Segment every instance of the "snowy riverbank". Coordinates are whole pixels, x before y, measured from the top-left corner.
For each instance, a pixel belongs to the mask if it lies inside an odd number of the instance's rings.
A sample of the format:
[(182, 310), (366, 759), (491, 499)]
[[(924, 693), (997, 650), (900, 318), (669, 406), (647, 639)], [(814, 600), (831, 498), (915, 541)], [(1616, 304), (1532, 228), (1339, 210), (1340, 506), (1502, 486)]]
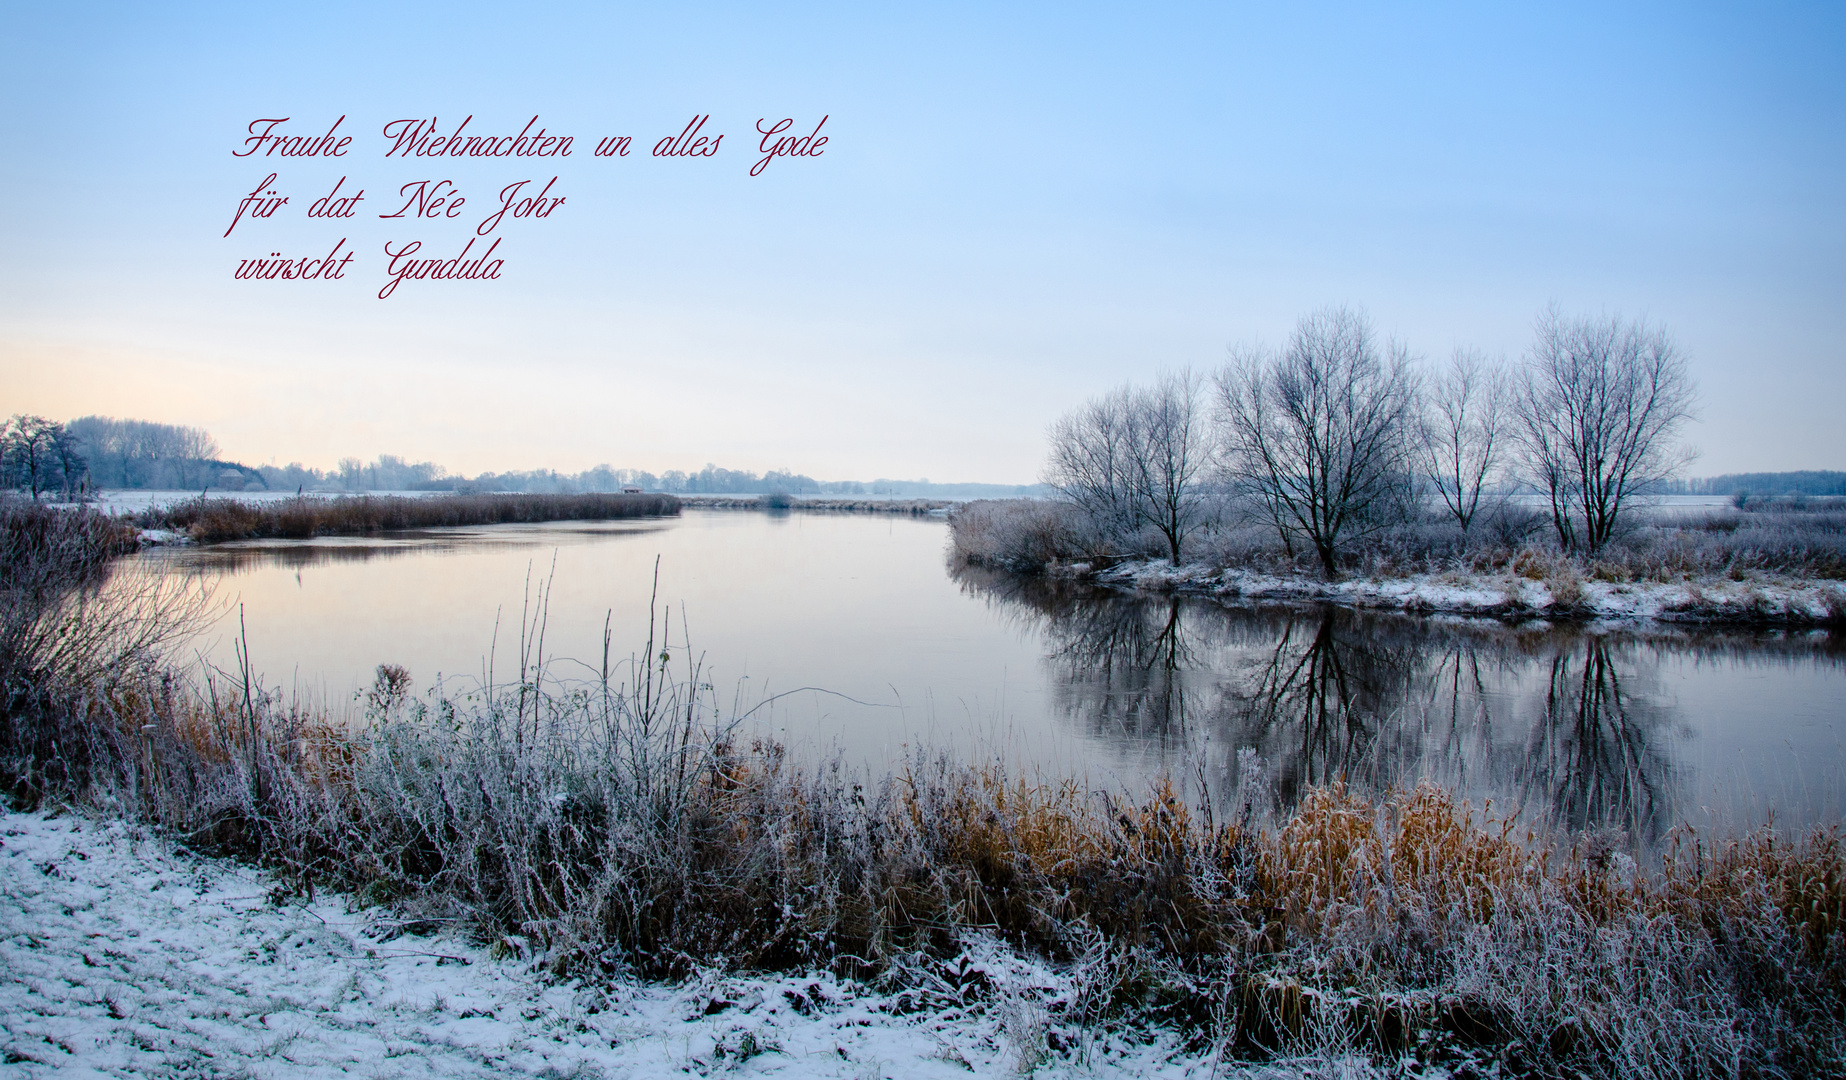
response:
[(1569, 571), (1547, 566), (1534, 577), (1509, 572), (1501, 575), (1427, 574), (1385, 578), (1355, 577), (1330, 582), (1313, 576), (1286, 576), (1193, 564), (1176, 567), (1164, 560), (1136, 560), (1101, 568), (1082, 562), (1058, 566), (1056, 574), (1139, 591), (1202, 594), (1233, 601), (1334, 603), (1344, 606), (1469, 615), (1507, 619), (1550, 618), (1584, 620), (1817, 625), (1846, 621), (1846, 582), (1800, 579), (1765, 573), (1677, 582), (1584, 580)]
[[(955, 1001), (953, 988), (881, 992), (820, 973), (734, 978), (712, 974), (673, 986), (549, 979), (519, 958), (503, 958), (451, 936), (395, 936), (391, 918), (379, 909), (353, 914), (337, 899), (271, 901), (273, 882), (240, 865), (198, 857), (122, 823), (12, 813), (0, 818), (0, 1076), (258, 1076), (268, 1078), (436, 1076), (652, 1077), (714, 1074), (856, 1077), (943, 1077), (988, 1075), (1181, 1076), (1210, 1071), (1202, 1060), (1177, 1053), (1173, 1039), (1065, 1041), (1046, 1022), (1047, 1009), (1065, 990), (1057, 973), (989, 945), (970, 949), (966, 985), (986, 988)], [(1295, 1075), (1271, 1065), (1259, 1075)]]

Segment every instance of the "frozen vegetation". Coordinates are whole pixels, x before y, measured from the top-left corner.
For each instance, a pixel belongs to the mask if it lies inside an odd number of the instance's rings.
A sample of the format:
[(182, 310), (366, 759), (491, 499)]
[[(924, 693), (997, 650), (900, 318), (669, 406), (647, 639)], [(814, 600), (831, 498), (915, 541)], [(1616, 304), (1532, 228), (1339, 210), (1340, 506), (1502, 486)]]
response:
[(1175, 568), (1165, 561), (1132, 561), (1097, 570), (1081, 562), (1060, 568), (1062, 572), (1089, 576), (1100, 584), (1144, 590), (1195, 592), (1235, 601), (1305, 601), (1516, 619), (1551, 618), (1789, 624), (1824, 624), (1846, 622), (1846, 584), (1763, 574), (1682, 581), (1584, 580), (1574, 568), (1534, 559), (1528, 567), (1515, 565), (1500, 573), (1453, 572), (1382, 577), (1352, 577), (1334, 581), (1233, 569), (1217, 571), (1198, 565)]
[(773, 493), (754, 497), (690, 495), (680, 500), (690, 508), (743, 509), (829, 513), (865, 513), (903, 515), (918, 517), (946, 514), (957, 502), (953, 500), (899, 497), (828, 498)]

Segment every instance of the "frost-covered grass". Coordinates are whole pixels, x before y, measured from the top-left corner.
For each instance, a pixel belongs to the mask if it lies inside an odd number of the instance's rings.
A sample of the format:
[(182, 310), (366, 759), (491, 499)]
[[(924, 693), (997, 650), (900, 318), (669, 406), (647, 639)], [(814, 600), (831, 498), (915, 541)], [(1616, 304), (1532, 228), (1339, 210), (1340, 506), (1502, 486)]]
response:
[[(313, 729), (259, 703), (253, 737), (241, 704), (222, 707), (172, 691), (181, 708), (102, 693), (36, 745), (15, 721), (6, 744), (17, 791), (51, 806), (51, 780), (87, 805), (149, 823), (169, 837), (270, 868), (269, 894), (303, 900), (332, 892), (402, 929), (446, 933), (580, 987), (732, 977), (750, 981), (817, 978), (882, 996), (886, 1012), (930, 1014), (918, 1023), (1004, 1025), (1013, 1048), (987, 1058), (1077, 1067), (1088, 1047), (1161, 1047), (1162, 1061), (1300, 1059), (1443, 1068), (1493, 1060), (1516, 1072), (1563, 1070), (1618, 1076), (1802, 1075), (1845, 1068), (1846, 852), (1832, 833), (1793, 842), (1768, 832), (1717, 845), (1683, 833), (1660, 866), (1643, 867), (1604, 841), (1523, 835), (1427, 786), (1374, 803), (1325, 787), (1278, 820), (1203, 820), (1164, 788), (1137, 799), (938, 759), (874, 780), (835, 767), (795, 768), (771, 745), (738, 750), (699, 732), (662, 741), (655, 787), (591, 733), (597, 715), (581, 712), (568, 732), (553, 701), (520, 714), (516, 691), (494, 708), (402, 714), (388, 701), (373, 727), (350, 733)], [(1010, 992), (970, 966), (974, 940), (1004, 943), (1004, 963), (1051, 972), (1051, 982), (1029, 994)]]
[(454, 931), (411, 935), (383, 908), (356, 910), (341, 897), (301, 898), (271, 874), (188, 851), (143, 828), (71, 814), (0, 815), (0, 1073), (11, 1076), (410, 1077), (639, 1077), (725, 1074), (836, 1077), (1005, 1075), (1040, 1061), (1039, 1075), (1180, 1077), (1209, 1069), (1172, 1035), (1127, 1039), (1104, 1035), (1057, 1053), (1045, 1019), (1071, 991), (1068, 980), (989, 941), (971, 940), (956, 966), (900, 989), (844, 980), (825, 970), (739, 976), (709, 967), (668, 985), (606, 975), (553, 978), (517, 951), (495, 950)]
[(1846, 621), (1846, 511), (1822, 507), (1743, 510), (1728, 507), (1642, 517), (1594, 556), (1569, 555), (1549, 545), (1538, 515), (1505, 506), (1479, 521), (1469, 533), (1439, 522), (1405, 523), (1368, 534), (1348, 545), (1343, 576), (1328, 581), (1306, 551), (1287, 552), (1273, 528), (1227, 517), (1195, 535), (1188, 560), (1176, 567), (1145, 545), (1104, 537), (1070, 507), (1052, 502), (1016, 500), (969, 503), (950, 516), (953, 552), (961, 561), (1027, 573), (1046, 572), (1130, 588), (1198, 592), (1234, 599), (1321, 602), (1509, 617), (1825, 624)]
[(1176, 567), (1162, 560), (1124, 561), (1099, 569), (1080, 562), (1059, 567), (1061, 573), (1089, 577), (1101, 584), (1145, 590), (1199, 593), (1236, 601), (1312, 601), (1354, 606), (1512, 618), (1558, 618), (1784, 624), (1830, 624), (1846, 622), (1846, 583), (1758, 573), (1675, 582), (1584, 580), (1570, 561), (1536, 558), (1505, 571), (1474, 573), (1459, 571), (1325, 580), (1313, 575), (1287, 575), (1195, 565)]
[(293, 538), (423, 528), (573, 520), (605, 520), (678, 514), (680, 502), (669, 494), (517, 494), (434, 495), (418, 497), (388, 496), (301, 497), (293, 499), (251, 500), (235, 498), (197, 498), (143, 511), (136, 520), (143, 528), (177, 533), (202, 542), (260, 538)]

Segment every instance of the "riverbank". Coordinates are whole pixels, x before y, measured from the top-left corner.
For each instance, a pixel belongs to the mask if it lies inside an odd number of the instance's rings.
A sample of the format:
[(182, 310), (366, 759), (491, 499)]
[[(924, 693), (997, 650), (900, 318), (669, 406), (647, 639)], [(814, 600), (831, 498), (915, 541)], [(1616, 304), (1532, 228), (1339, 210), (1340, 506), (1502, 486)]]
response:
[(991, 942), (971, 942), (965, 977), (993, 990), (943, 1008), (918, 1009), (915, 991), (884, 990), (819, 971), (750, 977), (709, 970), (669, 985), (615, 977), (554, 978), (515, 952), (481, 945), (454, 931), (408, 935), (385, 908), (355, 911), (340, 897), (305, 898), (271, 875), (227, 860), (202, 857), (151, 831), (110, 819), (40, 812), (0, 816), (0, 1073), (35, 1078), (93, 1069), (92, 1075), (258, 1075), (283, 1079), (392, 1074), (394, 1060), (427, 1077), (572, 1076), (638, 1077), (739, 1070), (750, 1075), (954, 1077), (1037, 1069), (1040, 1076), (1183, 1077), (1210, 1065), (1169, 1032), (1141, 1042), (1102, 1033), (1085, 1046), (1081, 1064), (1047, 1050), (1044, 1016), (1069, 989), (1068, 980)]
[(1233, 517), (1198, 530), (1180, 564), (1154, 556), (1149, 537), (1107, 539), (1076, 508), (1050, 500), (969, 502), (950, 513), (952, 555), (965, 563), (1028, 576), (1041, 575), (1136, 591), (1207, 595), (1234, 602), (1317, 603), (1494, 618), (1799, 626), (1846, 624), (1846, 513), (1836, 508), (1675, 509), (1636, 517), (1609, 545), (1591, 554), (1562, 551), (1549, 542), (1538, 515), (1508, 507), (1470, 534), (1442, 520), (1410, 520), (1365, 534), (1343, 548), (1340, 575), (1329, 577), (1306, 552), (1285, 547), (1273, 526)]
[(1484, 617), (1517, 622), (1531, 619), (1780, 626), (1835, 626), (1846, 624), (1846, 582), (1807, 580), (1762, 572), (1670, 582), (1586, 580), (1566, 563), (1535, 560), (1525, 572), (1412, 574), (1392, 577), (1352, 577), (1330, 582), (1311, 574), (1285, 575), (1192, 564), (1175, 567), (1163, 560), (1126, 560), (1104, 566), (1082, 561), (1054, 565), (1048, 575), (1136, 591), (1208, 596), (1233, 603), (1330, 603), (1354, 608)]

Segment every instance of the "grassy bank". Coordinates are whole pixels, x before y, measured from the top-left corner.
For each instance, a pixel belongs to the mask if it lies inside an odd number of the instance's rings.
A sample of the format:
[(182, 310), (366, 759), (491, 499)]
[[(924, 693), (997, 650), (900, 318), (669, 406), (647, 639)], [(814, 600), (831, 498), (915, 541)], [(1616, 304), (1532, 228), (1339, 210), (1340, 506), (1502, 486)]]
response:
[(1229, 512), (1195, 533), (1178, 568), (1160, 556), (1162, 544), (1103, 541), (1078, 512), (1052, 500), (970, 502), (950, 514), (952, 554), (963, 563), (1025, 574), (1053, 574), (1138, 589), (1194, 592), (1244, 600), (1300, 600), (1513, 618), (1649, 618), (1684, 621), (1824, 625), (1846, 622), (1846, 509), (1821, 504), (1662, 511), (1640, 518), (1595, 554), (1568, 553), (1549, 541), (1536, 514), (1504, 506), (1467, 532), (1435, 519), (1403, 522), (1374, 530), (1346, 545), (1340, 577), (1328, 579), (1312, 552), (1287, 549), (1273, 527)]
[(265, 538), (303, 539), (319, 535), (365, 534), (379, 531), (571, 520), (605, 520), (676, 515), (681, 503), (675, 496), (656, 494), (502, 494), (435, 495), (426, 497), (374, 496), (310, 497), (258, 503), (229, 499), (194, 499), (145, 512), (138, 518), (143, 527), (175, 531), (201, 542)]
[[(554, 679), (532, 634), (519, 641), (519, 676), (504, 685), (416, 695), (402, 670), (381, 667), (363, 726), (337, 727), (234, 674), (180, 674), (161, 660), (171, 637), (80, 574), (30, 603), (38, 644), (8, 658), (0, 773), (16, 805), (75, 800), (152, 822), (194, 846), (264, 863), (294, 889), (339, 888), (363, 904), (391, 904), (410, 927), (458, 926), (516, 956), (534, 952), (556, 973), (678, 976), (701, 966), (832, 971), (886, 982), (913, 1008), (971, 1008), (999, 993), (959, 961), (968, 934), (984, 933), (1063, 965), (1074, 985), (1041, 1025), (1044, 1053), (1065, 1053), (1086, 1029), (1166, 1025), (1232, 1057), (1357, 1052), (1379, 1063), (1493, 1061), (1517, 1075), (1806, 1076), (1846, 1066), (1846, 850), (1833, 832), (1793, 840), (1766, 832), (1717, 844), (1687, 832), (1649, 867), (1598, 837), (1528, 836), (1427, 786), (1368, 801), (1336, 786), (1312, 790), (1293, 808), (1252, 807), (1227, 822), (1194, 811), (1165, 786), (1133, 794), (1011, 774), (1000, 766), (918, 754), (888, 776), (793, 760), (722, 708), (683, 644), (654, 640), (584, 682)], [(72, 665), (56, 649), (77, 639), (97, 662)]]

